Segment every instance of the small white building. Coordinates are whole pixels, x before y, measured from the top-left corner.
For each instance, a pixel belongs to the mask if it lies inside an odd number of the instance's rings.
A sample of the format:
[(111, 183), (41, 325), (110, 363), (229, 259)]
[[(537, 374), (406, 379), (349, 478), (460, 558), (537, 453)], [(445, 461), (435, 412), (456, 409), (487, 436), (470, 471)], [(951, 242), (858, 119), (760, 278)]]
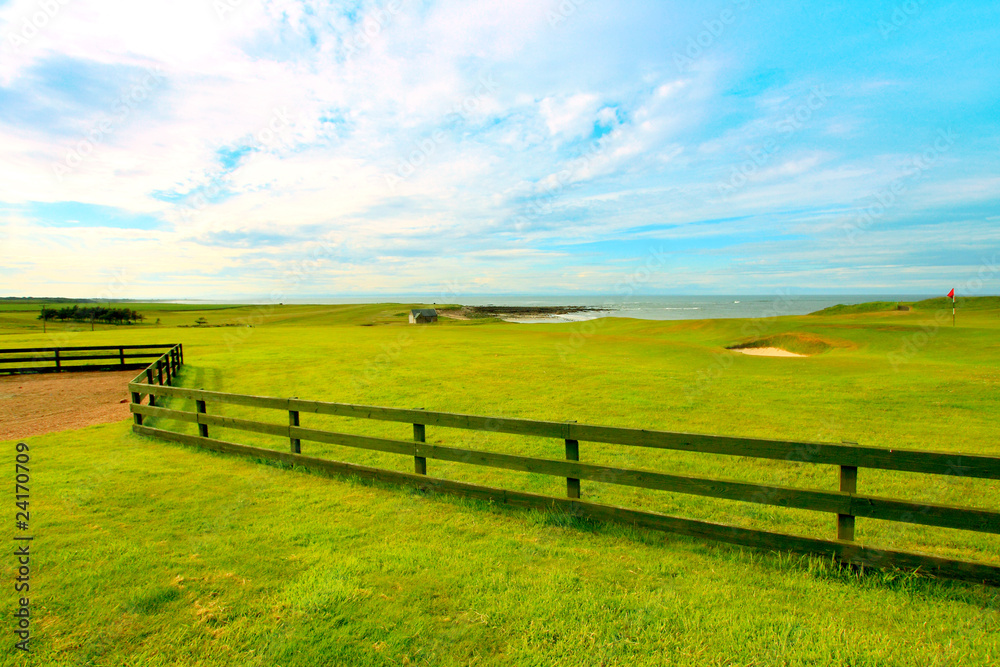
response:
[(436, 309), (411, 309), (409, 316), (409, 323), (413, 324), (420, 323), (435, 323), (438, 319)]

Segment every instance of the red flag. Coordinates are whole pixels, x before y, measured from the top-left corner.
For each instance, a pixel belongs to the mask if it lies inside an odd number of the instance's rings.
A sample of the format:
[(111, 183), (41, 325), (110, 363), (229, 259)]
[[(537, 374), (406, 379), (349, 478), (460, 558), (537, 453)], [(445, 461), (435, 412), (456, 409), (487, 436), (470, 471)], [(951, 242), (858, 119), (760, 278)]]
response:
[(954, 294), (955, 292), (954, 287), (949, 293), (947, 296), (949, 298), (954, 298)]

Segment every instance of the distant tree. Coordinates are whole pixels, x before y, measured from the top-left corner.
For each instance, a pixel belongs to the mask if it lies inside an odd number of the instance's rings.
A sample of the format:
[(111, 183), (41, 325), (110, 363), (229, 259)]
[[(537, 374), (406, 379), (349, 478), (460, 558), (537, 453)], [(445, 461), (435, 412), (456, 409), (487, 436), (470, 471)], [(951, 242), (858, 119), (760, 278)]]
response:
[(141, 321), (145, 319), (141, 313), (127, 308), (111, 308), (100, 306), (87, 306), (81, 307), (76, 305), (55, 309), (44, 307), (39, 318), (45, 321), (56, 319), (63, 321), (70, 320), (94, 323), (99, 322), (109, 324), (128, 324)]
[(199, 317), (194, 323), (198, 326), (204, 326), (208, 324), (208, 323), (207, 319), (203, 317)]
[(43, 332), (47, 332), (47, 325), (48, 321), (56, 317), (56, 310), (43, 305), (41, 313), (38, 319), (43, 319)]

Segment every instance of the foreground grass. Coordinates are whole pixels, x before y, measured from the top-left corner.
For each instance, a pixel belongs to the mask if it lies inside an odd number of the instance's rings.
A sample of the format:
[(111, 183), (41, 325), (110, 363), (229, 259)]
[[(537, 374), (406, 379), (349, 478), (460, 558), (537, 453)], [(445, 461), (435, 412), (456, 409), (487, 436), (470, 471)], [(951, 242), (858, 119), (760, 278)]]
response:
[[(31, 439), (35, 474), (36, 558), (32, 597), (36, 618), (32, 665), (491, 665), (775, 664), (912, 665), (988, 664), (1000, 651), (996, 590), (889, 573), (851, 573), (823, 561), (741, 550), (623, 527), (576, 525), (572, 520), (285, 470), (244, 459), (218, 456), (133, 436), (119, 424)], [(9, 643), (2, 647), (4, 664), (15, 663)]]
[[(124, 423), (29, 439), (33, 449), (38, 539), (35, 664), (254, 664), (267, 665), (358, 664), (842, 664), (846, 665), (989, 664), (998, 657), (997, 590), (894, 573), (850, 573), (820, 560), (743, 550), (620, 527), (581, 525), (563, 517), (529, 513), (315, 476), (135, 437)], [(109, 331), (64, 331), (47, 337), (20, 328), (31, 313), (1, 313), (0, 336), (5, 348), (56, 340), (65, 345), (182, 341), (185, 345), (184, 385), (234, 392), (666, 429), (997, 454), (996, 425), (1000, 410), (1000, 309), (984, 307), (961, 313), (957, 327), (941, 326), (936, 303), (909, 311), (879, 311), (768, 319), (665, 322), (606, 319), (575, 325), (514, 325), (496, 322), (407, 327), (404, 305), (231, 308), (225, 315), (255, 326), (211, 329), (124, 327)], [(584, 461), (836, 489), (835, 468), (580, 444)], [(586, 499), (831, 538), (832, 516), (583, 483)], [(1000, 547), (993, 536), (858, 520), (858, 538), (878, 544), (1000, 562)], [(996, 508), (999, 488), (990, 482), (862, 471), (858, 489), (874, 494)], [(429, 441), (560, 458), (559, 442), (428, 428)], [(430, 474), (554, 494), (563, 492), (560, 480), (429, 461)], [(804, 359), (750, 358), (724, 348), (768, 337), (807, 347), (815, 355)], [(409, 426), (303, 416), (304, 425), (407, 438)], [(307, 453), (407, 470), (412, 461), (303, 442)], [(212, 435), (275, 448), (287, 447), (280, 439), (216, 430)], [(281, 422), (283, 415), (228, 407), (223, 413)], [(163, 311), (162, 320), (184, 324), (198, 313)]]

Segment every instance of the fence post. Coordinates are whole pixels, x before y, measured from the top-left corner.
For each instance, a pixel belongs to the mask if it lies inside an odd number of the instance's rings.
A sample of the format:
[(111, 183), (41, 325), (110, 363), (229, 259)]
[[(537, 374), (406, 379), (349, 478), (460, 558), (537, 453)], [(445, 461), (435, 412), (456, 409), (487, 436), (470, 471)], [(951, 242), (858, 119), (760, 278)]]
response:
[[(206, 402), (203, 400), (196, 400), (196, 407), (197, 413), (202, 414), (207, 414), (206, 406)], [(199, 436), (206, 438), (208, 437), (208, 425), (200, 423), (198, 424)]]
[[(150, 387), (154, 385), (153, 378), (152, 367), (146, 367), (146, 373), (147, 383)], [(154, 397), (153, 393), (148, 393), (148, 402), (150, 406), (155, 406)]]
[(163, 385), (162, 357), (156, 360), (157, 384), (161, 386)]
[(183, 365), (184, 360), (183, 359), (183, 346), (182, 344), (178, 344), (178, 351), (180, 363)]
[[(837, 514), (837, 540), (854, 541), (855, 525), (855, 516), (848, 514)], [(853, 494), (857, 492), (857, 467), (840, 465), (840, 491)]]
[(54, 352), (55, 367), (58, 369), (61, 368), (60, 352), (58, 348)]
[[(289, 410), (289, 427), (300, 427), (300, 413), (296, 410)], [(301, 442), (299, 438), (291, 437), (290, 435), (290, 452), (296, 454), (301, 453)]]
[(167, 385), (172, 385), (172, 375), (171, 362), (169, 354), (166, 357), (166, 363), (164, 364), (166, 372), (166, 381)]
[(123, 366), (125, 365), (125, 358), (124, 347), (120, 347), (119, 349), (120, 359), (120, 365)]
[[(141, 403), (141, 397), (140, 393), (136, 392), (131, 392), (131, 402), (137, 405)], [(138, 413), (134, 413), (134, 420), (135, 424), (141, 426), (143, 423), (143, 416)]]
[[(572, 461), (579, 461), (579, 444), (577, 440), (565, 439), (565, 455), (567, 460)], [(566, 477), (567, 489), (567, 497), (575, 499), (580, 499), (580, 479), (572, 478)]]
[[(415, 442), (424, 443), (425, 441), (425, 425), (421, 424), (413, 424), (413, 438)], [(414, 456), (415, 474), (426, 475), (426, 458), (421, 456)]]

